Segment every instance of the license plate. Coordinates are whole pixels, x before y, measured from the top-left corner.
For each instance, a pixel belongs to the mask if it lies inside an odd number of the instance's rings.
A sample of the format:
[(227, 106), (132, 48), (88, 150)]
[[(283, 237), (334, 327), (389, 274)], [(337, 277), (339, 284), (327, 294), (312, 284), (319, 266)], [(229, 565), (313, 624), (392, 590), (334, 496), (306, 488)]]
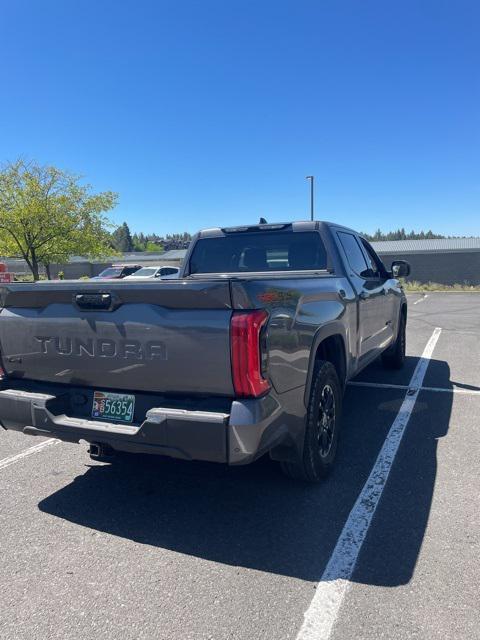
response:
[(132, 422), (134, 414), (135, 396), (123, 394), (95, 391), (93, 400), (92, 417), (97, 418), (127, 422)]

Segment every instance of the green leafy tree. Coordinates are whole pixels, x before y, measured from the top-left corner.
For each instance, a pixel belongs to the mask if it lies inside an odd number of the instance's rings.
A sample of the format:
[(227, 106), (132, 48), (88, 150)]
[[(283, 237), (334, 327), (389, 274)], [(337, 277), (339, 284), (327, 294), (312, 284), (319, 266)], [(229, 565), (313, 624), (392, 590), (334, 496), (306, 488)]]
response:
[(159, 244), (153, 242), (147, 241), (145, 248), (146, 252), (155, 252), (153, 253), (163, 252), (163, 245)]
[(146, 247), (146, 239), (143, 233), (138, 234), (136, 232), (132, 237), (134, 251), (140, 252), (145, 251)]
[(52, 166), (45, 166), (21, 160), (6, 164), (0, 171), (0, 255), (23, 258), (31, 270), (34, 280), (39, 280), (39, 265), (45, 265), (48, 275), (50, 263), (67, 261), (74, 255), (81, 255), (92, 258), (99, 258), (112, 255), (109, 229), (111, 225), (104, 214), (116, 205), (118, 195), (112, 192), (92, 193), (90, 185), (80, 185), (79, 177)]

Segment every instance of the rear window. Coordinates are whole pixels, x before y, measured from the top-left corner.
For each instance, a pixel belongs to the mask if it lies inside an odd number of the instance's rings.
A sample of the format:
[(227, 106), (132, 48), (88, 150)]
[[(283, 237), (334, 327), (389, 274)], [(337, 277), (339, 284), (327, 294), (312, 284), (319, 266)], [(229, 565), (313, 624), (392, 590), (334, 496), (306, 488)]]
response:
[(99, 277), (112, 277), (120, 275), (122, 272), (122, 268), (108, 268), (104, 270), (99, 274)]
[(319, 234), (314, 232), (268, 231), (267, 232), (237, 233), (216, 238), (204, 238), (197, 241), (190, 259), (190, 273), (225, 273), (283, 271), (322, 270), (327, 269), (327, 258), (325, 248)]
[(136, 277), (146, 277), (153, 276), (157, 272), (157, 268), (141, 268), (133, 273), (132, 275)]

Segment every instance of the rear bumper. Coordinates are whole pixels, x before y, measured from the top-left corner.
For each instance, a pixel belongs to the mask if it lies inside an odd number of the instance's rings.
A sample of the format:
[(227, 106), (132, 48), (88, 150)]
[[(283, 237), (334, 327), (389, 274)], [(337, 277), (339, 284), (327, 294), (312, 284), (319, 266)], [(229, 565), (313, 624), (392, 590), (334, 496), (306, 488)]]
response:
[(6, 429), (21, 431), (26, 434), (52, 437), (69, 442), (85, 441), (90, 443), (109, 444), (114, 450), (141, 453), (149, 453), (190, 460), (200, 460), (233, 464), (247, 464), (284, 440), (288, 432), (278, 400), (270, 396), (255, 400), (233, 401), (230, 413), (176, 409), (161, 407), (150, 408), (146, 413), (145, 420), (140, 424), (121, 424), (54, 414), (51, 407), (55, 405), (56, 395), (9, 388), (0, 390), (0, 423)]

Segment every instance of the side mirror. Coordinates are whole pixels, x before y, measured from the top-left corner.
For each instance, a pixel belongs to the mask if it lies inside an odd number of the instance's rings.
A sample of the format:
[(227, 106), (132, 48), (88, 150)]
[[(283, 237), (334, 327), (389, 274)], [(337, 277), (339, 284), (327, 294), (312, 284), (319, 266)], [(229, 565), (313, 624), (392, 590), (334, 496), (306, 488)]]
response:
[(399, 260), (392, 262), (391, 270), (393, 278), (399, 278), (408, 277), (411, 271), (409, 263), (403, 260)]

